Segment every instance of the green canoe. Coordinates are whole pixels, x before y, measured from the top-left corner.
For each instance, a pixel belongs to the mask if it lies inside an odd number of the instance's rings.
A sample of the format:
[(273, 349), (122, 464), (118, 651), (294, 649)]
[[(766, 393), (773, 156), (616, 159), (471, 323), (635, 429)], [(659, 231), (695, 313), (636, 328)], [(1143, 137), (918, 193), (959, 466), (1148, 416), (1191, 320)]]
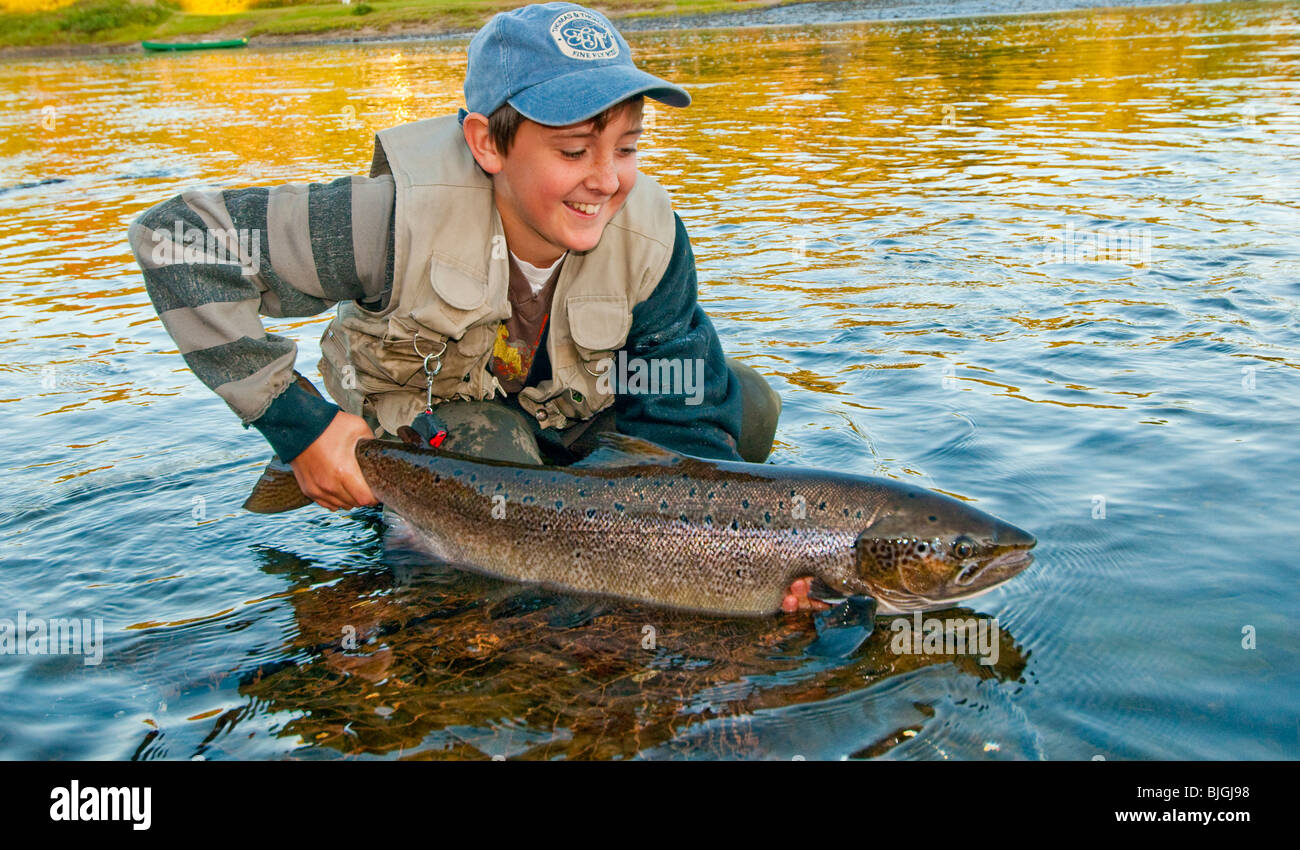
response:
[(141, 41), (142, 47), (147, 51), (183, 51), (205, 49), (245, 47), (248, 42), (246, 38), (226, 40), (176, 43)]

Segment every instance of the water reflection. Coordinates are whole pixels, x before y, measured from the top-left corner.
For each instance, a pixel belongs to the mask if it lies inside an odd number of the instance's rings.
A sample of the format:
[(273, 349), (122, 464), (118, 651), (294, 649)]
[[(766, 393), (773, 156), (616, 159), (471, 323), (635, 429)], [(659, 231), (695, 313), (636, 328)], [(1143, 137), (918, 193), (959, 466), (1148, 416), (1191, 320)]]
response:
[[(391, 754), (414, 759), (479, 758), (594, 759), (681, 755), (697, 758), (776, 758), (828, 752), (844, 744), (819, 725), (804, 726), (798, 707), (851, 698), (888, 679), (946, 663), (959, 675), (1008, 681), (1019, 680), (1026, 661), (1011, 636), (1001, 631), (994, 664), (982, 664), (973, 632), (956, 653), (898, 654), (886, 617), (870, 640), (847, 662), (828, 662), (802, 654), (816, 636), (807, 617), (742, 620), (681, 616), (632, 605), (575, 600), (479, 578), (388, 553), (395, 570), (348, 574), (323, 589), (291, 566), (302, 561), (289, 553), (263, 550), (267, 571), (289, 570), (296, 634), (281, 661), (243, 672), (238, 692), (266, 710), (293, 717), (276, 734), (353, 756)], [(883, 753), (901, 740), (896, 729), (859, 724), (850, 732), (868, 754)], [(238, 733), (239, 711), (230, 710), (216, 720), (204, 741)], [(988, 617), (956, 609), (927, 616), (987, 621)], [(137, 755), (148, 758), (153, 730)], [(689, 746), (661, 749), (674, 740), (689, 740)], [(762, 729), (754, 728), (754, 717), (769, 715)]]

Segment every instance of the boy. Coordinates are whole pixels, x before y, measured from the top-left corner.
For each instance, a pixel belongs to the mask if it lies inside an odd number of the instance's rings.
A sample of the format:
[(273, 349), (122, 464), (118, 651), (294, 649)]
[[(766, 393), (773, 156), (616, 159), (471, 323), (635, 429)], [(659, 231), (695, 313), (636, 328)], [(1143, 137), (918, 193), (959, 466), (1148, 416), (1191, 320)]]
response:
[[(682, 108), (691, 102), (685, 90), (635, 68), (626, 42), (603, 15), (570, 3), (546, 3), (496, 15), (471, 41), (465, 86), (467, 110), (379, 132), (370, 175), (319, 185), (186, 193), (146, 211), (128, 232), (154, 305), (190, 368), (288, 461), (304, 495), (331, 510), (376, 503), (352, 455), (357, 440), (395, 434), (431, 405), (448, 427), (447, 449), (526, 463), (573, 460), (582, 437), (610, 428), (701, 457), (763, 461), (771, 447), (780, 400), (755, 371), (723, 357), (718, 337), (698, 303), (694, 261), (684, 228), (663, 189), (635, 168), (643, 97)], [(339, 312), (322, 337), (321, 373), (335, 405), (305, 389), (294, 370), (295, 344), (264, 332), (258, 316), (312, 316), (336, 304)], [(647, 365), (672, 386), (628, 380), (627, 363)], [(259, 233), (256, 245), (235, 244), (234, 233)], [(240, 265), (215, 263), (223, 249), (238, 255)]]

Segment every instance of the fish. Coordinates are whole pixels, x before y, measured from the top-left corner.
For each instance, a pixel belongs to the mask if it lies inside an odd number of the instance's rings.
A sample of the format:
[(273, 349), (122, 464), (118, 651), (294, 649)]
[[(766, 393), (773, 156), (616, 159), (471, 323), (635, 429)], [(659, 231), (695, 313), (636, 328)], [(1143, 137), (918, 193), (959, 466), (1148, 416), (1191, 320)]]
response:
[(572, 466), (537, 466), (476, 458), (414, 444), (364, 439), (356, 443), (355, 454), (364, 478), (392, 521), (415, 548), (441, 562), (509, 581), (540, 585), (550, 590), (608, 597), (701, 614), (744, 617), (776, 614), (793, 580), (812, 575), (816, 598), (831, 602), (870, 598), (872, 607), (855, 606), (866, 617), (946, 608), (998, 587), (1031, 565), (1035, 537), (956, 498), (895, 480), (799, 467), (705, 459), (684, 455), (636, 437), (611, 432), (600, 435), (597, 451)]

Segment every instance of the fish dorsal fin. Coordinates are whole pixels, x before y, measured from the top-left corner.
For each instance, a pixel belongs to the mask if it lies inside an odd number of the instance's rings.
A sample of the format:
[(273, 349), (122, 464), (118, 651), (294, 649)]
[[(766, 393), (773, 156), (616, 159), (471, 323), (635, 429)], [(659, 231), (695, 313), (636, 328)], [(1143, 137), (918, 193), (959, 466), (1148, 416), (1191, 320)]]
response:
[(625, 466), (633, 464), (663, 464), (679, 462), (684, 456), (647, 440), (611, 431), (601, 433), (595, 437), (598, 448), (580, 461), (571, 465), (577, 467), (596, 467)]

